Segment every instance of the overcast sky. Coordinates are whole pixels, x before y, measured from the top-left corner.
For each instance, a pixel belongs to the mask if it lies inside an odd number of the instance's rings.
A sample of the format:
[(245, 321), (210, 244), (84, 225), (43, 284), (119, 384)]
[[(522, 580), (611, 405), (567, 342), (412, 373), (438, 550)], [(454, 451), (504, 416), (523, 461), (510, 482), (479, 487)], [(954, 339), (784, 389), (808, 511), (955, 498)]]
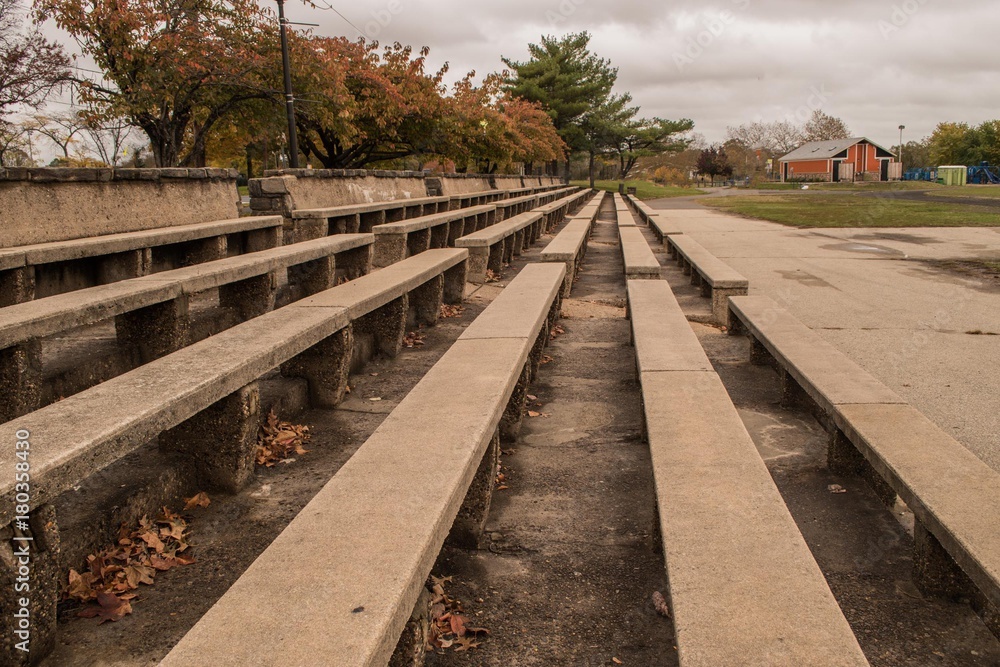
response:
[[(844, 119), (853, 132), (891, 146), (898, 142), (898, 125), (907, 125), (904, 140), (926, 137), (941, 120), (976, 122), (1000, 117), (1000, 59), (988, 54), (1000, 27), (1000, 1), (948, 2), (941, 0), (738, 0), (653, 2), (641, 0), (498, 0), (490, 3), (461, 0), (332, 0), (334, 6), (356, 27), (383, 42), (397, 41), (431, 48), (431, 63), (450, 62), (453, 76), (474, 69), (481, 74), (501, 68), (500, 55), (521, 59), (527, 56), (526, 45), (544, 35), (586, 30), (593, 34), (592, 49), (619, 67), (618, 91), (630, 91), (646, 115), (670, 118), (689, 117), (710, 141), (723, 140), (727, 126), (753, 121), (805, 117), (814, 106)], [(320, 23), (321, 34), (358, 36), (358, 32), (331, 10), (311, 10), (293, 0), (287, 4), (290, 19)]]
[(734, 0), (653, 2), (644, 0), (497, 0), (489, 3), (458, 0), (314, 0), (323, 8), (330, 2), (345, 18), (330, 9), (310, 8), (300, 0), (286, 0), (289, 20), (319, 23), (318, 34), (370, 37), (430, 48), (433, 67), (450, 62), (452, 80), (473, 69), (480, 75), (503, 68), (501, 56), (526, 59), (528, 42), (537, 42), (541, 35), (588, 30), (593, 34), (592, 50), (619, 68), (618, 92), (630, 91), (646, 116), (694, 119), (695, 129), (711, 141), (723, 140), (727, 126), (759, 120), (804, 120), (814, 107), (844, 119), (853, 133), (889, 146), (898, 143), (898, 125), (906, 124), (905, 141), (928, 136), (940, 120), (977, 122), (1000, 117), (1000, 59), (989, 53), (1000, 27), (1000, 0), (949, 3), (942, 0)]

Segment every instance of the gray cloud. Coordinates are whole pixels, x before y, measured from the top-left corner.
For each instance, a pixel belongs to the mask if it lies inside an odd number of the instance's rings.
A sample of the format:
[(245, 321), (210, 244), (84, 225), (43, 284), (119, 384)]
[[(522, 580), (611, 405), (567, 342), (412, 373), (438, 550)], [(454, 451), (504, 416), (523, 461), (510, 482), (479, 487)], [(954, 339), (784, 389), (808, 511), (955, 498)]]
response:
[[(976, 122), (1000, 116), (1000, 86), (995, 85), (1000, 64), (987, 53), (998, 27), (993, 15), (1000, 2), (947, 3), (942, 0), (732, 0), (651, 2), (640, 0), (503, 0), (487, 4), (448, 0), (359, 0), (333, 3), (355, 25), (384, 41), (430, 46), (432, 67), (450, 61), (452, 79), (474, 69), (480, 74), (502, 68), (501, 55), (523, 60), (527, 55), (527, 44), (542, 35), (588, 30), (593, 34), (592, 49), (619, 67), (619, 91), (629, 90), (647, 115), (693, 118), (699, 131), (712, 140), (722, 139), (727, 126), (760, 119), (783, 119), (809, 107), (817, 89), (824, 91), (823, 110), (843, 118), (854, 132), (887, 144), (896, 143), (899, 123), (907, 124), (907, 138), (927, 136), (937, 123), (945, 120)], [(357, 32), (334, 13), (290, 2), (286, 7), (291, 19), (319, 23), (320, 34), (357, 36)]]

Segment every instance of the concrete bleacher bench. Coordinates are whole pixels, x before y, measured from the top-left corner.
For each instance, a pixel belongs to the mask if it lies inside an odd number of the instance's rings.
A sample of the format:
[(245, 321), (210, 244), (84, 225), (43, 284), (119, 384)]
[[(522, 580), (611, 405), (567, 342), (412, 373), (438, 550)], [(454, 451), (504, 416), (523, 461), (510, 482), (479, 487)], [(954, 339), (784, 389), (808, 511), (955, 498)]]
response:
[(342, 233), (360, 233), (371, 232), (374, 226), (448, 211), (452, 209), (452, 198), (445, 196), (434, 197), (406, 198), (377, 202), (310, 209), (296, 210), (290, 213), (301, 236), (316, 237)]
[(454, 246), (457, 238), (492, 225), (497, 219), (496, 206), (492, 204), (476, 206), (377, 225), (373, 230), (375, 237), (374, 266), (384, 267), (425, 250)]
[(509, 263), (524, 250), (530, 247), (544, 232), (544, 215), (539, 212), (526, 212), (455, 240), (455, 246), (468, 249), (470, 254), (468, 277), (469, 281), (478, 284), (487, 281), (487, 270), (499, 276), (504, 264)]
[(503, 200), (496, 202), (497, 214), (497, 219), (501, 221), (527, 212), (540, 205), (543, 199), (543, 195), (539, 194), (529, 194)]
[(633, 210), (637, 212), (641, 220), (647, 224), (657, 237), (660, 242), (665, 244), (667, 236), (682, 233), (674, 222), (668, 221), (665, 215), (653, 209), (633, 195), (626, 195), (626, 200)]
[[(417, 323), (434, 324), (442, 302), (462, 302), (468, 253), (460, 249), (440, 249), (426, 252), (252, 319), (61, 401), (0, 425), (0, 468), (12, 471), (18, 458), (15, 443), (30, 432), (31, 495), (24, 503), (15, 504), (15, 475), (0, 481), (0, 529), (9, 540), (15, 515), (29, 515), (25, 529), (17, 528), (18, 534), (36, 532), (39, 551), (33, 554), (32, 612), (33, 630), (45, 634), (44, 624), (55, 623), (55, 606), (60, 588), (59, 576), (39, 577), (39, 573), (52, 571), (60, 543), (51, 503), (58, 495), (157, 437), (160, 450), (176, 455), (202, 488), (233, 492), (251, 479), (261, 408), (259, 378), (279, 367), (285, 376), (305, 378), (313, 406), (332, 407), (345, 395), (356, 339), (371, 340), (360, 347), (393, 356), (400, 350), (411, 310)], [(14, 608), (12, 586), (0, 593), (0, 605), (5, 613)], [(0, 569), (11, 565), (0, 559)]]
[(564, 298), (570, 295), (573, 283), (578, 273), (586, 254), (589, 237), (606, 194), (602, 191), (595, 196), (576, 215), (572, 217), (558, 234), (541, 252), (540, 259), (544, 262), (563, 262), (567, 268), (562, 294)]
[(545, 217), (545, 223), (544, 228), (546, 232), (552, 231), (566, 216), (577, 211), (588, 196), (593, 195), (591, 190), (579, 190), (573, 187), (562, 194), (569, 195), (555, 201), (539, 206), (532, 210), (542, 213)]
[(843, 614), (733, 404), (666, 282), (630, 279), (627, 291), (650, 452), (679, 661), (684, 667), (716, 667), (720, 665), (775, 666), (863, 666), (868, 664)]
[(877, 495), (891, 507), (898, 495), (915, 514), (914, 579), (924, 592), (956, 599), (968, 598), (994, 634), (1000, 635), (1000, 475), (883, 384), (767, 296), (733, 297), (730, 302), (736, 333), (747, 333), (751, 338), (754, 361), (774, 361), (781, 375), (786, 397), (804, 394), (820, 412), (821, 420), (831, 433), (827, 462), (835, 472), (859, 474), (870, 482)]
[(618, 220), (619, 237), (623, 256), (625, 275), (627, 279), (660, 279), (660, 265), (641, 231), (637, 226), (630, 211), (618, 194), (614, 198)]
[[(425, 612), (424, 585), (446, 539), (476, 545), (488, 513), (500, 442), (516, 438), (528, 386), (548, 338), (548, 328), (559, 313), (559, 294), (565, 268), (558, 264), (537, 264), (526, 267), (473, 323), (337, 473), (162, 661), (161, 667), (264, 665), (304, 666), (316, 664), (317, 656), (334, 656), (337, 665), (386, 665), (398, 650), (401, 664), (413, 664), (413, 655), (425, 652), (422, 639), (413, 647), (398, 640), (411, 617)], [(295, 618), (295, 623), (274, 624), (274, 618)]]
[(536, 192), (528, 195), (502, 200), (496, 202), (498, 220), (504, 220), (535, 209), (540, 206), (546, 205), (553, 202), (558, 198), (576, 190), (576, 188), (560, 186), (541, 192)]
[(142, 276), (158, 270), (222, 259), (230, 254), (253, 252), (281, 245), (281, 218), (276, 216), (258, 216), (96, 236), (0, 249), (0, 307), (84, 288)]
[(488, 204), (504, 199), (508, 197), (508, 192), (501, 190), (489, 190), (467, 193), (453, 194), (449, 196), (450, 200), (450, 207), (452, 210)]
[(728, 327), (730, 323), (728, 299), (732, 296), (747, 295), (749, 287), (749, 281), (737, 271), (711, 253), (690, 236), (667, 236), (667, 243), (671, 254), (686, 275), (690, 275), (692, 284), (700, 287), (703, 296), (712, 299), (713, 322)]
[[(287, 276), (288, 287), (299, 298), (335, 286), (337, 277), (352, 279), (370, 272), (373, 238), (370, 233), (330, 237), (271, 249), (31, 301), (0, 309), (0, 392), (5, 398), (0, 404), (0, 424), (41, 406), (42, 365), (41, 346), (42, 338), (115, 317), (119, 348), (139, 363), (146, 363), (187, 345), (192, 335), (188, 298), (204, 291), (218, 289), (220, 306), (234, 310), (238, 320), (246, 320), (274, 309), (278, 280)], [(87, 377), (87, 386), (108, 378), (94, 370)]]

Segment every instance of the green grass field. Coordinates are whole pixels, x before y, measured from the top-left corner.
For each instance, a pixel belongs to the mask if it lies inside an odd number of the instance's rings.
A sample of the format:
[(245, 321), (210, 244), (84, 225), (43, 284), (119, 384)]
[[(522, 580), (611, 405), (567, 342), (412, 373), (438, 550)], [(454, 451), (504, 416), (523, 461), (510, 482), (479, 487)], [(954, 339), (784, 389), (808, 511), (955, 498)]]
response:
[(241, 196), (249, 196), (249, 190), (248, 186), (238, 186), (238, 191)]
[(809, 190), (818, 190), (836, 192), (865, 192), (915, 190), (932, 190), (936, 192), (944, 187), (935, 183), (911, 181), (897, 181), (891, 182), (832, 183), (762, 183), (756, 186), (751, 185), (749, 189), (767, 190), (800, 190), (807, 184)]
[[(642, 200), (688, 196), (707, 194), (705, 191), (694, 188), (689, 188), (670, 186), (661, 186), (648, 181), (633, 180), (626, 182), (626, 187), (635, 187), (638, 198)], [(614, 193), (618, 192), (619, 181), (609, 181), (597, 180), (596, 185), (597, 189), (603, 190)], [(589, 187), (589, 181), (572, 181), (571, 185)]]
[(1000, 226), (1000, 213), (984, 211), (979, 207), (954, 204), (862, 197), (848, 197), (836, 195), (767, 195), (719, 198), (705, 201), (706, 205), (728, 212), (748, 217), (799, 227), (971, 227)]

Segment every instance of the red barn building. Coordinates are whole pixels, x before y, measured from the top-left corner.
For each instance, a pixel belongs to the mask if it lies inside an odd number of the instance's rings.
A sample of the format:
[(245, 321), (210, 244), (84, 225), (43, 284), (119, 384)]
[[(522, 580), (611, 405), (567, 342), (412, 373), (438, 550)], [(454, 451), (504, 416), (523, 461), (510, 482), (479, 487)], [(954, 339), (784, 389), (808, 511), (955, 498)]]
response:
[(793, 181), (821, 181), (832, 182), (861, 180), (870, 181), (880, 181), (897, 180), (901, 178), (901, 167), (895, 154), (865, 137), (812, 142), (803, 145), (778, 160), (782, 182)]

